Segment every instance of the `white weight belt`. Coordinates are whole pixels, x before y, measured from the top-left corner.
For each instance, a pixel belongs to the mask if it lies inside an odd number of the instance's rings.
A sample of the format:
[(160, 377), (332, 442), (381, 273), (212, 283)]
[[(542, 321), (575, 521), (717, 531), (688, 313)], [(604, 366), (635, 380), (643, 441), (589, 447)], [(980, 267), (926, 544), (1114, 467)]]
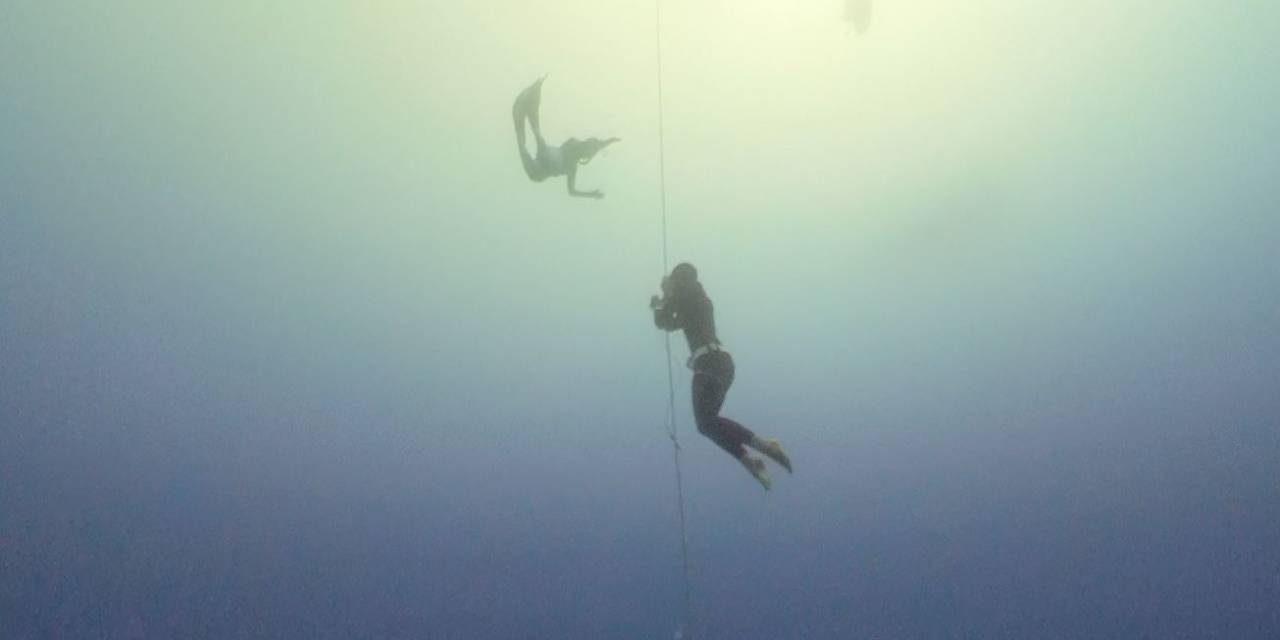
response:
[(722, 344), (717, 342), (713, 342), (702, 346), (692, 352), (686, 364), (688, 368), (692, 369), (694, 364), (698, 358), (709, 353), (716, 352), (721, 352), (728, 353)]

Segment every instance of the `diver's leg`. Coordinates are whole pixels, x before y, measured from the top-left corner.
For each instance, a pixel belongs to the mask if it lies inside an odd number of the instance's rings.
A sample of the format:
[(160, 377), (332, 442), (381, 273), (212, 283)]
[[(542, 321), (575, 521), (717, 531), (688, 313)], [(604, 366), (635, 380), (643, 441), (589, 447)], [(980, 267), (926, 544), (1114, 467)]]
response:
[(724, 399), (725, 387), (721, 380), (710, 372), (696, 371), (691, 382), (693, 411), (698, 431), (735, 458), (740, 458), (747, 454), (742, 443), (732, 438), (723, 430), (718, 413)]
[(744, 445), (754, 440), (755, 436), (749, 429), (733, 420), (719, 416), (726, 394), (734, 379), (734, 367), (731, 357), (726, 353), (703, 356), (697, 364), (701, 366), (695, 371), (692, 383), (693, 407), (697, 426), (700, 433), (707, 437), (740, 462), (765, 489), (771, 488), (771, 479), (762, 460), (749, 455)]
[(514, 119), (514, 127), (518, 146), (522, 152), (525, 152), (526, 146), (525, 120), (523, 116), (516, 116)]
[(716, 420), (718, 429), (724, 439), (740, 448), (745, 445), (749, 445), (756, 440), (756, 436), (751, 430), (739, 423), (729, 418), (721, 416), (717, 416)]
[(516, 135), (518, 151), (524, 171), (529, 178), (536, 182), (540, 182), (546, 178), (545, 173), (534, 157), (530, 155), (526, 145), (525, 127), (524, 118), (521, 117), (515, 120)]
[(530, 155), (526, 146), (525, 119), (524, 115), (520, 110), (520, 100), (517, 99), (516, 104), (513, 108), (513, 116), (517, 145), (523, 168), (530, 179), (537, 181), (537, 164)]
[[(768, 472), (764, 461), (749, 454), (744, 445), (755, 438), (751, 431), (742, 425), (730, 419), (719, 416), (715, 416), (708, 420), (704, 419), (708, 423), (705, 429), (701, 423), (698, 429), (713, 440), (718, 445), (737, 459), (740, 464), (767, 490), (771, 488), (772, 480)], [(698, 377), (708, 377), (704, 375)]]
[[(720, 429), (728, 440), (750, 447), (767, 456), (791, 473), (792, 469), (790, 458), (777, 440), (762, 438), (758, 436), (748, 428), (733, 420), (719, 415), (717, 409), (717, 418)], [(726, 381), (725, 392), (732, 383), (735, 375), (735, 367), (731, 355), (726, 354), (717, 354), (718, 360), (714, 362), (722, 379)]]
[[(724, 398), (733, 382), (732, 360), (727, 366), (713, 364), (694, 372), (694, 418), (698, 425), (698, 431), (736, 459), (746, 455), (746, 449), (741, 447), (755, 438), (751, 430), (718, 414), (724, 404)], [(703, 356), (704, 360), (722, 357), (727, 360), (728, 356)]]
[(538, 182), (543, 181), (546, 177), (539, 165), (523, 146), (519, 149), (523, 168), (528, 178), (533, 181)]
[[(527, 149), (526, 124), (527, 119), (532, 123), (531, 114), (531, 104), (536, 109), (537, 96), (540, 91), (541, 79), (521, 92), (516, 99), (512, 108), (513, 122), (515, 130), (517, 143), (523, 169), (528, 177), (535, 182), (541, 182), (546, 176), (540, 165)], [(537, 144), (537, 153), (543, 153), (544, 144), (535, 126), (535, 140)]]

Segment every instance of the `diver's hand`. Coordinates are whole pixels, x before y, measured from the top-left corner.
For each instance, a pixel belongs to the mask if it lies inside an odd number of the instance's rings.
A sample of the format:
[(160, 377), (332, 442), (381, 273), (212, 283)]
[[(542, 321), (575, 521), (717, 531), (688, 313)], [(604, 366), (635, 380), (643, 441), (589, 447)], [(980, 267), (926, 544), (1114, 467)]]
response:
[(663, 276), (660, 284), (660, 288), (664, 296), (670, 296), (672, 287), (670, 276)]
[(599, 200), (604, 198), (604, 194), (597, 189), (583, 193), (584, 196)]
[(663, 300), (660, 296), (656, 295), (652, 295), (650, 300), (649, 305), (652, 310), (660, 309), (664, 305)]

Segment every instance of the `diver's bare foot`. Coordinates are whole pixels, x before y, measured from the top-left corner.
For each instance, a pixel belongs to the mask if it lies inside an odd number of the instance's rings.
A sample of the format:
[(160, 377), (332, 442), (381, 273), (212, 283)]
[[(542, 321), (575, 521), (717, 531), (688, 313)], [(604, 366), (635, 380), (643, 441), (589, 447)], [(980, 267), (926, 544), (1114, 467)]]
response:
[(771, 489), (772, 481), (763, 460), (745, 455), (739, 460), (743, 465), (762, 486), (766, 490)]
[(790, 459), (780, 444), (776, 439), (763, 439), (756, 437), (748, 445), (770, 458), (788, 471), (788, 473), (792, 473), (792, 468)]

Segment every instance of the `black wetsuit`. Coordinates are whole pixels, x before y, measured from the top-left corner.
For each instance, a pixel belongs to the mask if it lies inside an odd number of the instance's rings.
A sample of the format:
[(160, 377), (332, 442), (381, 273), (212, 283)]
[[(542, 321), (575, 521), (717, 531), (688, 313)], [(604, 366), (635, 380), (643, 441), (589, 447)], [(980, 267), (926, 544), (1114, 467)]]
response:
[[(698, 431), (737, 459), (746, 454), (744, 445), (752, 440), (754, 434), (744, 426), (719, 414), (727, 393), (734, 379), (735, 369), (733, 359), (727, 351), (718, 350), (705, 353), (689, 364), (694, 372), (692, 380), (692, 404)], [(720, 344), (716, 336), (713, 305), (700, 284), (695, 284), (665, 299), (654, 311), (654, 322), (658, 327), (667, 331), (683, 330), (691, 353), (709, 344)]]

